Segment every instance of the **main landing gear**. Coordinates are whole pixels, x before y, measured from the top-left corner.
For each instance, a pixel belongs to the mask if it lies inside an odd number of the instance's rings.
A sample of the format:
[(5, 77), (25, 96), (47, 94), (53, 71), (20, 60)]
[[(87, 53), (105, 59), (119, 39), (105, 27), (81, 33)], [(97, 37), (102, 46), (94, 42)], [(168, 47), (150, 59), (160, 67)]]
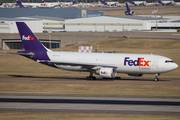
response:
[(155, 74), (155, 78), (154, 81), (157, 81), (155, 82), (159, 81), (159, 80), (158, 76), (161, 74)]
[(91, 69), (90, 74), (90, 76), (88, 76), (87, 75), (86, 80), (96, 80), (96, 77), (93, 76), (93, 71)]

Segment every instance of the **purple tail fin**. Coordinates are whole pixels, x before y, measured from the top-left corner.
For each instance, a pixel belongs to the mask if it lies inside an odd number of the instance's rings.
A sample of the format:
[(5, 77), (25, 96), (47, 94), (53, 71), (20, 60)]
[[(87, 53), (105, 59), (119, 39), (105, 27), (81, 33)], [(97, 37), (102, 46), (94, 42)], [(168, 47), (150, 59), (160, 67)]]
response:
[(163, 5), (163, 2), (160, 0), (158, 0), (158, 3)]
[(128, 3), (126, 3), (126, 7), (128, 12), (130, 12), (131, 11), (128, 5)]
[(42, 0), (42, 3), (45, 3), (45, 0)]
[(21, 4), (21, 0), (16, 0), (16, 4), (21, 7), (23, 7), (22, 2)]
[(104, 1), (106, 0), (102, 0), (102, 4), (106, 5), (108, 4)]
[(75, 0), (73, 0), (72, 4), (75, 4)]
[(23, 22), (16, 22), (17, 27), (19, 31), (20, 36), (24, 47), (25, 51), (30, 52), (36, 52), (47, 51), (48, 49), (44, 47), (32, 32), (27, 25)]
[(132, 4), (135, 4), (133, 0), (130, 0), (131, 5)]

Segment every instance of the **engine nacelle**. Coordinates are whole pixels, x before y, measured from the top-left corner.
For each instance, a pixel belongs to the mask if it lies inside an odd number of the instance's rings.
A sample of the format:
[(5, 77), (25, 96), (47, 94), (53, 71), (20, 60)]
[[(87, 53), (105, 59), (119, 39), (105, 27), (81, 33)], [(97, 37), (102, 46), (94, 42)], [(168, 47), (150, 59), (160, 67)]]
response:
[(144, 75), (142, 74), (127, 74), (130, 76), (135, 76), (140, 77)]
[(130, 14), (133, 15), (134, 13), (134, 11), (130, 11)]
[(96, 71), (96, 74), (100, 75), (101, 77), (108, 78), (115, 78), (117, 74), (117, 71), (116, 73), (115, 68), (101, 68), (100, 70)]

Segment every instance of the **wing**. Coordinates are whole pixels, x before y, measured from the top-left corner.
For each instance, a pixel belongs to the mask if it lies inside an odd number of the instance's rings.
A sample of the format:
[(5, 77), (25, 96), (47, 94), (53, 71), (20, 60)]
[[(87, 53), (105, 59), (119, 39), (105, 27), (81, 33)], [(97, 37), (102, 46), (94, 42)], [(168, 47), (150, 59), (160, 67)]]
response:
[(82, 66), (87, 68), (100, 67), (105, 67), (116, 68), (118, 67), (112, 64), (107, 64), (95, 63), (91, 63), (77, 62), (73, 62), (59, 61), (51, 61), (39, 60), (36, 62), (45, 63), (51, 64), (62, 65), (67, 65), (78, 66)]

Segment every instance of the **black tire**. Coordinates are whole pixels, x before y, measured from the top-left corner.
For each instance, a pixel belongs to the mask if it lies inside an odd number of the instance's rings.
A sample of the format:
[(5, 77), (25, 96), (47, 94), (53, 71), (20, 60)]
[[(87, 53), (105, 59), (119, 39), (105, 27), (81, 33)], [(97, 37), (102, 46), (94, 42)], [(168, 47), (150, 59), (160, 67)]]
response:
[(160, 80), (157, 78), (154, 79), (155, 83), (156, 82)]

